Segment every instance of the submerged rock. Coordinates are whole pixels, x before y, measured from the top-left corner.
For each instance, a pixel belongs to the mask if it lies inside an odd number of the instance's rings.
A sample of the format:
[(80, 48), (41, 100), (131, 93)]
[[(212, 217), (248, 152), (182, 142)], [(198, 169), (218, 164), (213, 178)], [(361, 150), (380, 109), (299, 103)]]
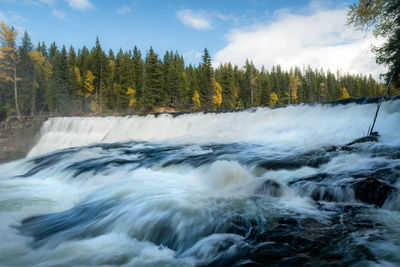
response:
[(362, 181), (358, 182), (355, 186), (355, 195), (357, 199), (361, 201), (369, 204), (373, 204), (380, 207), (382, 206), (388, 197), (394, 190), (395, 188), (382, 182), (378, 180), (372, 176), (368, 176), (367, 178)]
[(380, 136), (378, 132), (372, 132), (370, 135), (366, 136), (356, 139), (355, 140), (340, 147), (334, 146), (329, 147), (326, 151), (329, 152), (341, 151), (342, 150), (347, 151), (351, 151), (353, 148), (351, 146), (358, 143), (373, 142), (378, 142), (379, 140), (379, 136)]
[(347, 144), (346, 145), (346, 146), (350, 146), (357, 143), (372, 142), (377, 142), (379, 137), (379, 133), (377, 132), (372, 132), (370, 135), (359, 138)]
[(279, 183), (275, 181), (271, 180), (267, 180), (254, 192), (257, 194), (264, 194), (275, 197), (279, 197), (283, 195), (282, 189)]

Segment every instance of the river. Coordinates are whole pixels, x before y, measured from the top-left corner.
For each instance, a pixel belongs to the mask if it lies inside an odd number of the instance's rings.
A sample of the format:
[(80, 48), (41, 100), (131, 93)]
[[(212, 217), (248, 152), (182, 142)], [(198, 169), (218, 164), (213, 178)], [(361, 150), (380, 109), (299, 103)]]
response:
[[(309, 266), (398, 266), (400, 262), (400, 198), (398, 192), (400, 185), (400, 99), (383, 103), (375, 128), (380, 134), (378, 142), (357, 143), (342, 149), (336, 149), (366, 134), (377, 105), (369, 102), (298, 105), (272, 109), (260, 108), (236, 112), (114, 117), (76, 117), (50, 118), (42, 127), (37, 142), (26, 158), (0, 165), (0, 266), (7, 266)], [(391, 188), (391, 192), (381, 205), (374, 205), (360, 201), (354, 189), (370, 175)]]

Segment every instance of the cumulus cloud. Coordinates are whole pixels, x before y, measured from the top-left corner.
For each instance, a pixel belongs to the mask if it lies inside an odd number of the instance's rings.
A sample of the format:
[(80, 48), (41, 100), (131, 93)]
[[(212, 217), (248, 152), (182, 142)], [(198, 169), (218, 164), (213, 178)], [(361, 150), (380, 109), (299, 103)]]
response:
[(55, 9), (52, 11), (52, 15), (57, 18), (61, 20), (66, 20), (66, 15), (63, 11), (56, 9)]
[(200, 51), (190, 50), (192, 51), (190, 51), (183, 53), (183, 57), (187, 59), (192, 59), (197, 60), (201, 58), (202, 54)]
[(176, 15), (180, 21), (184, 24), (199, 30), (203, 30), (210, 29), (211, 27), (211, 23), (209, 17), (203, 12), (195, 12), (189, 9), (183, 9), (176, 12)]
[(84, 11), (95, 7), (93, 5), (89, 0), (65, 0), (68, 2), (69, 6), (73, 8), (74, 9), (81, 10), (79, 11)]
[(216, 53), (214, 64), (229, 62), (242, 66), (246, 59), (252, 60), (257, 67), (264, 66), (268, 68), (278, 64), (287, 69), (294, 66), (311, 65), (312, 68), (321, 68), (333, 71), (339, 70), (352, 73), (371, 73), (375, 78), (379, 78), (379, 74), (384, 73), (386, 68), (376, 64), (374, 56), (370, 50), (371, 46), (383, 41), (375, 39), (372, 35), (357, 32), (345, 26), (346, 16), (346, 9), (341, 10), (316, 10), (310, 15), (296, 15), (286, 10), (275, 13), (273, 22), (266, 23), (248, 28), (233, 29), (227, 36), (228, 43), (223, 49)]
[(125, 5), (121, 7), (122, 8), (117, 9), (117, 13), (121, 14), (122, 15), (127, 14), (131, 12), (131, 8), (128, 6)]

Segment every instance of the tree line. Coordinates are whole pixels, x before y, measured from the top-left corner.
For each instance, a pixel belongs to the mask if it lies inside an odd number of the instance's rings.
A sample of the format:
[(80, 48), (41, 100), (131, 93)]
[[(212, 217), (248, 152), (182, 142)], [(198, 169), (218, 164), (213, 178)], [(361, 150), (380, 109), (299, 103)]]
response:
[(141, 113), (152, 112), (163, 106), (178, 111), (243, 109), (258, 106), (269, 107), (280, 105), (306, 103), (364, 96), (381, 96), (384, 90), (383, 86), (375, 81), (371, 75), (354, 74), (326, 71), (304, 67), (296, 67), (284, 71), (279, 64), (267, 70), (263, 67), (259, 71), (252, 62), (247, 60), (242, 68), (227, 62), (214, 68), (208, 50), (204, 50), (201, 63), (196, 66), (185, 64), (183, 56), (177, 52), (167, 51), (162, 58), (151, 48), (144, 54), (135, 46), (132, 50), (124, 51), (120, 50), (116, 53), (112, 50), (104, 51), (98, 39), (90, 50), (84, 46), (77, 50), (73, 47), (58, 46), (54, 42), (48, 47), (43, 42), (33, 45), (27, 31), (23, 35), (19, 46), (15, 44), (16, 32), (13, 28), (1, 23), (0, 38), (0, 120), (14, 114), (21, 115), (31, 115), (47, 112), (57, 115), (113, 114)]

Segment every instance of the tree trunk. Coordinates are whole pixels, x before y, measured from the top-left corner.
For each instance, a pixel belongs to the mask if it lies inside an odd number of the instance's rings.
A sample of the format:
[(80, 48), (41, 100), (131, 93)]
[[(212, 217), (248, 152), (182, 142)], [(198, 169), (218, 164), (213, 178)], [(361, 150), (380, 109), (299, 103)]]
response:
[(15, 102), (17, 114), (18, 119), (19, 119), (21, 115), (18, 103), (18, 98), (17, 85), (17, 81), (16, 68), (15, 59), (13, 62), (14, 85), (14, 88)]
[(35, 69), (33, 72), (32, 93), (31, 96), (31, 116), (35, 116), (34, 115), (36, 111), (36, 91), (35, 84), (36, 80)]
[(253, 101), (254, 103), (253, 97), (254, 99), (253, 87), (254, 86), (250, 85), (251, 89), (251, 106), (254, 107)]
[(101, 114), (102, 112), (102, 93), (103, 95), (102, 90), (102, 82), (103, 70), (102, 55), (101, 58), (101, 64), (100, 79), (99, 94), (99, 108)]

